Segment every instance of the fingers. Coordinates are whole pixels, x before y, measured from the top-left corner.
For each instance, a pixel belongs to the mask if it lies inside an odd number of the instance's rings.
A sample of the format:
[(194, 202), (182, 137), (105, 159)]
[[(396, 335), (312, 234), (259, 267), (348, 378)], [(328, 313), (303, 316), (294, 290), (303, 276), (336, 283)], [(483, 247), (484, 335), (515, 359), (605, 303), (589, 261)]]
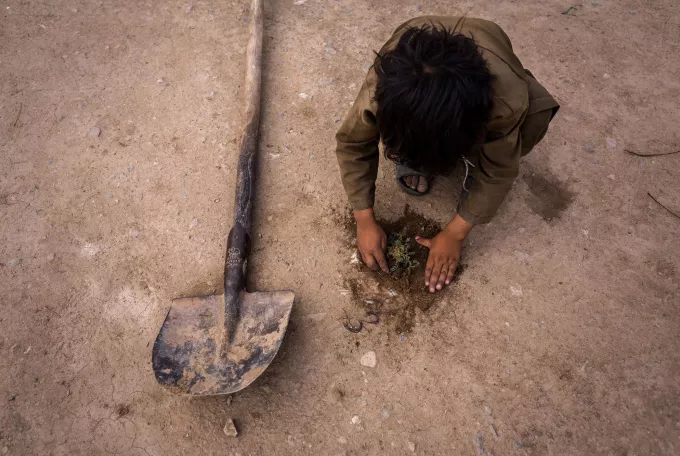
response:
[(448, 270), (448, 275), (447, 273), (445, 284), (448, 285), (452, 282), (457, 266), (457, 262), (454, 262), (449, 265)]
[(432, 241), (431, 239), (423, 238), (419, 237), (421, 236), (416, 236), (415, 239), (417, 243), (424, 246), (431, 249)]
[(383, 250), (378, 250), (374, 252), (374, 257), (378, 264), (380, 268), (383, 272), (388, 273), (390, 272), (389, 269)]
[(383, 250), (375, 250), (365, 253), (360, 253), (364, 264), (372, 270), (376, 270), (380, 269), (384, 272), (389, 273), (389, 269)]
[(378, 265), (374, 257), (371, 253), (367, 252), (361, 252), (360, 250), (360, 254), (364, 264), (372, 270), (376, 270), (378, 269)]
[(443, 288), (448, 271), (448, 265), (444, 264), (443, 263), (438, 279), (436, 286), (436, 290), (440, 290)]
[(440, 276), (443, 265), (441, 262), (435, 262), (430, 276), (427, 282), (429, 287), (430, 294), (441, 288), (437, 288), (438, 283), (437, 283)]

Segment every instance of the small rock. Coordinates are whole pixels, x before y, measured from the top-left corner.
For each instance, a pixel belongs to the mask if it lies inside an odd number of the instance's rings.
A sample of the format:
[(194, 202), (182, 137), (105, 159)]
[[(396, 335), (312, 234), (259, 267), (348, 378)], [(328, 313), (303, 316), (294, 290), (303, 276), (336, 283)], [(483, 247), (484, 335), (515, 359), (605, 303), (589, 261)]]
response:
[(515, 296), (522, 296), (523, 294), (522, 287), (519, 285), (515, 286), (510, 286), (510, 290), (512, 295)]
[(55, 254), (52, 253), (47, 256), (47, 260), (49, 261), (53, 261), (55, 258), (56, 257)]
[(208, 100), (213, 100), (215, 98), (216, 92), (214, 91), (212, 91), (208, 93), (205, 98)]
[(473, 438), (473, 441), (477, 450), (478, 454), (484, 454), (484, 442), (483, 437), (480, 433)]
[(389, 419), (391, 415), (390, 411), (388, 409), (384, 408), (383, 407), (380, 411), (380, 415), (382, 420), (384, 421)]
[(233, 399), (233, 395), (228, 395), (226, 400), (226, 404), (227, 406), (231, 405)]
[(334, 55), (337, 54), (337, 50), (333, 47), (327, 44), (324, 44), (324, 51), (328, 54)]
[(186, 3), (185, 8), (186, 13), (190, 13), (192, 11), (193, 7), (192, 3)]
[(415, 452), (416, 448), (416, 446), (414, 442), (410, 442), (409, 440), (408, 445), (408, 447), (411, 452)]
[(615, 180), (615, 176), (614, 174), (610, 174), (606, 177), (611, 180)]
[(492, 414), (492, 410), (489, 406), (485, 406), (485, 410), (488, 415), (491, 416)]
[(590, 144), (585, 144), (583, 148), (584, 151), (588, 153), (594, 153), (595, 151), (594, 147)]
[(23, 263), (23, 258), (14, 258), (16, 259), (12, 259), (7, 262), (8, 265), (12, 266)]
[(130, 234), (130, 236), (134, 238), (138, 238), (140, 233), (139, 232), (135, 230), (131, 230), (129, 234)]
[(515, 250), (514, 253), (518, 261), (523, 262), (528, 262), (530, 255), (517, 250)]
[(94, 127), (90, 130), (89, 135), (91, 137), (99, 137), (101, 133), (101, 129), (98, 127)]
[(497, 439), (499, 436), (498, 432), (494, 424), (491, 424), (490, 427), (491, 432)]
[(360, 361), (361, 365), (366, 367), (375, 368), (377, 364), (376, 352), (372, 351), (368, 351), (370, 352), (367, 352), (362, 356)]
[(298, 94), (299, 98), (306, 101), (311, 100), (313, 97), (314, 96), (309, 94), (302, 92)]
[(520, 448), (522, 447), (521, 443), (515, 440), (513, 440), (513, 446), (517, 447), (515, 448)]
[(237, 437), (238, 435), (238, 431), (233, 420), (234, 419), (229, 418), (226, 422), (223, 429), (224, 434), (230, 437)]
[(199, 221), (196, 219), (194, 219), (190, 222), (189, 227), (191, 230), (199, 225)]
[(166, 81), (163, 77), (157, 79), (157, 83), (162, 85), (166, 85)]
[(610, 149), (613, 149), (617, 147), (617, 142), (615, 139), (611, 138), (606, 138), (607, 147)]
[(354, 415), (351, 419), (351, 423), (355, 425), (357, 425), (361, 424), (361, 420), (359, 416), (358, 415)]
[(307, 0), (295, 0), (293, 3), (294, 5), (299, 6), (304, 4)]
[(11, 395), (8, 397), (8, 401), (11, 401), (9, 402), (15, 401), (16, 397), (15, 395)]
[(347, 444), (348, 442), (347, 438), (343, 437), (345, 436), (341, 436), (337, 439), (338, 443), (339, 443), (343, 445)]
[(215, 203), (219, 203), (220, 201), (220, 199), (218, 198), (214, 200)]
[(272, 221), (273, 219), (273, 215), (272, 217), (271, 215), (267, 217), (268, 222), (269, 221)]
[(359, 264), (360, 262), (359, 256), (359, 252), (357, 251), (355, 251), (352, 255), (350, 259), (350, 264)]
[(4, 446), (2, 450), (2, 454), (8, 454), (9, 450), (10, 449), (6, 446)]

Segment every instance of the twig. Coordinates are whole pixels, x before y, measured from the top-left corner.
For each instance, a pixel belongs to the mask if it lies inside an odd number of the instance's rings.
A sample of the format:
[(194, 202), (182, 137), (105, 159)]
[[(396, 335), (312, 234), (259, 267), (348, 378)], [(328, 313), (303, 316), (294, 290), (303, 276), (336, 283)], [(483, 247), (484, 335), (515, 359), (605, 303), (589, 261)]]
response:
[(673, 154), (680, 153), (680, 150), (658, 153), (645, 154), (634, 151), (628, 149), (624, 149), (624, 151), (633, 155), (641, 157), (651, 157), (669, 155)]
[(17, 128), (16, 127), (22, 112), (23, 107), (23, 103), (20, 103), (20, 106), (18, 114), (14, 122), (13, 123), (13, 127)]
[(654, 201), (671, 214), (676, 217), (680, 219), (680, 215), (677, 214), (663, 204), (658, 200), (650, 193), (648, 191), (648, 194)]

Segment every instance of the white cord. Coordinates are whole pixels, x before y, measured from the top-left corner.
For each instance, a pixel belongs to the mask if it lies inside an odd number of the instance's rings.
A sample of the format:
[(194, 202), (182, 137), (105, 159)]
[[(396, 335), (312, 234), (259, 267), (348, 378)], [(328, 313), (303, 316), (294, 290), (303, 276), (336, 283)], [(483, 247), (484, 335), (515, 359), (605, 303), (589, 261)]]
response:
[(476, 166), (470, 162), (465, 156), (462, 156), (465, 166), (465, 176), (463, 184), (463, 190), (469, 192), (469, 190), (466, 186), (469, 173), (469, 169), (470, 167), (474, 168)]

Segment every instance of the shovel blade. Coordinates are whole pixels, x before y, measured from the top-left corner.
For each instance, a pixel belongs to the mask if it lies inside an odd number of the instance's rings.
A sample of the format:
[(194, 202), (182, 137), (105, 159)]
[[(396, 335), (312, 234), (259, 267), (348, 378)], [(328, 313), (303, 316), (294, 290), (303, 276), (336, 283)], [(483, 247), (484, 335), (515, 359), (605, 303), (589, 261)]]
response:
[(224, 295), (181, 298), (174, 300), (153, 347), (152, 366), (158, 383), (174, 393), (189, 395), (214, 395), (234, 393), (248, 386), (266, 369), (276, 355), (284, 336), (294, 300), (294, 293), (289, 291), (259, 292), (249, 293), (244, 291), (239, 294), (239, 318), (233, 325), (233, 335), (226, 345), (226, 351), (219, 353), (225, 336)]

